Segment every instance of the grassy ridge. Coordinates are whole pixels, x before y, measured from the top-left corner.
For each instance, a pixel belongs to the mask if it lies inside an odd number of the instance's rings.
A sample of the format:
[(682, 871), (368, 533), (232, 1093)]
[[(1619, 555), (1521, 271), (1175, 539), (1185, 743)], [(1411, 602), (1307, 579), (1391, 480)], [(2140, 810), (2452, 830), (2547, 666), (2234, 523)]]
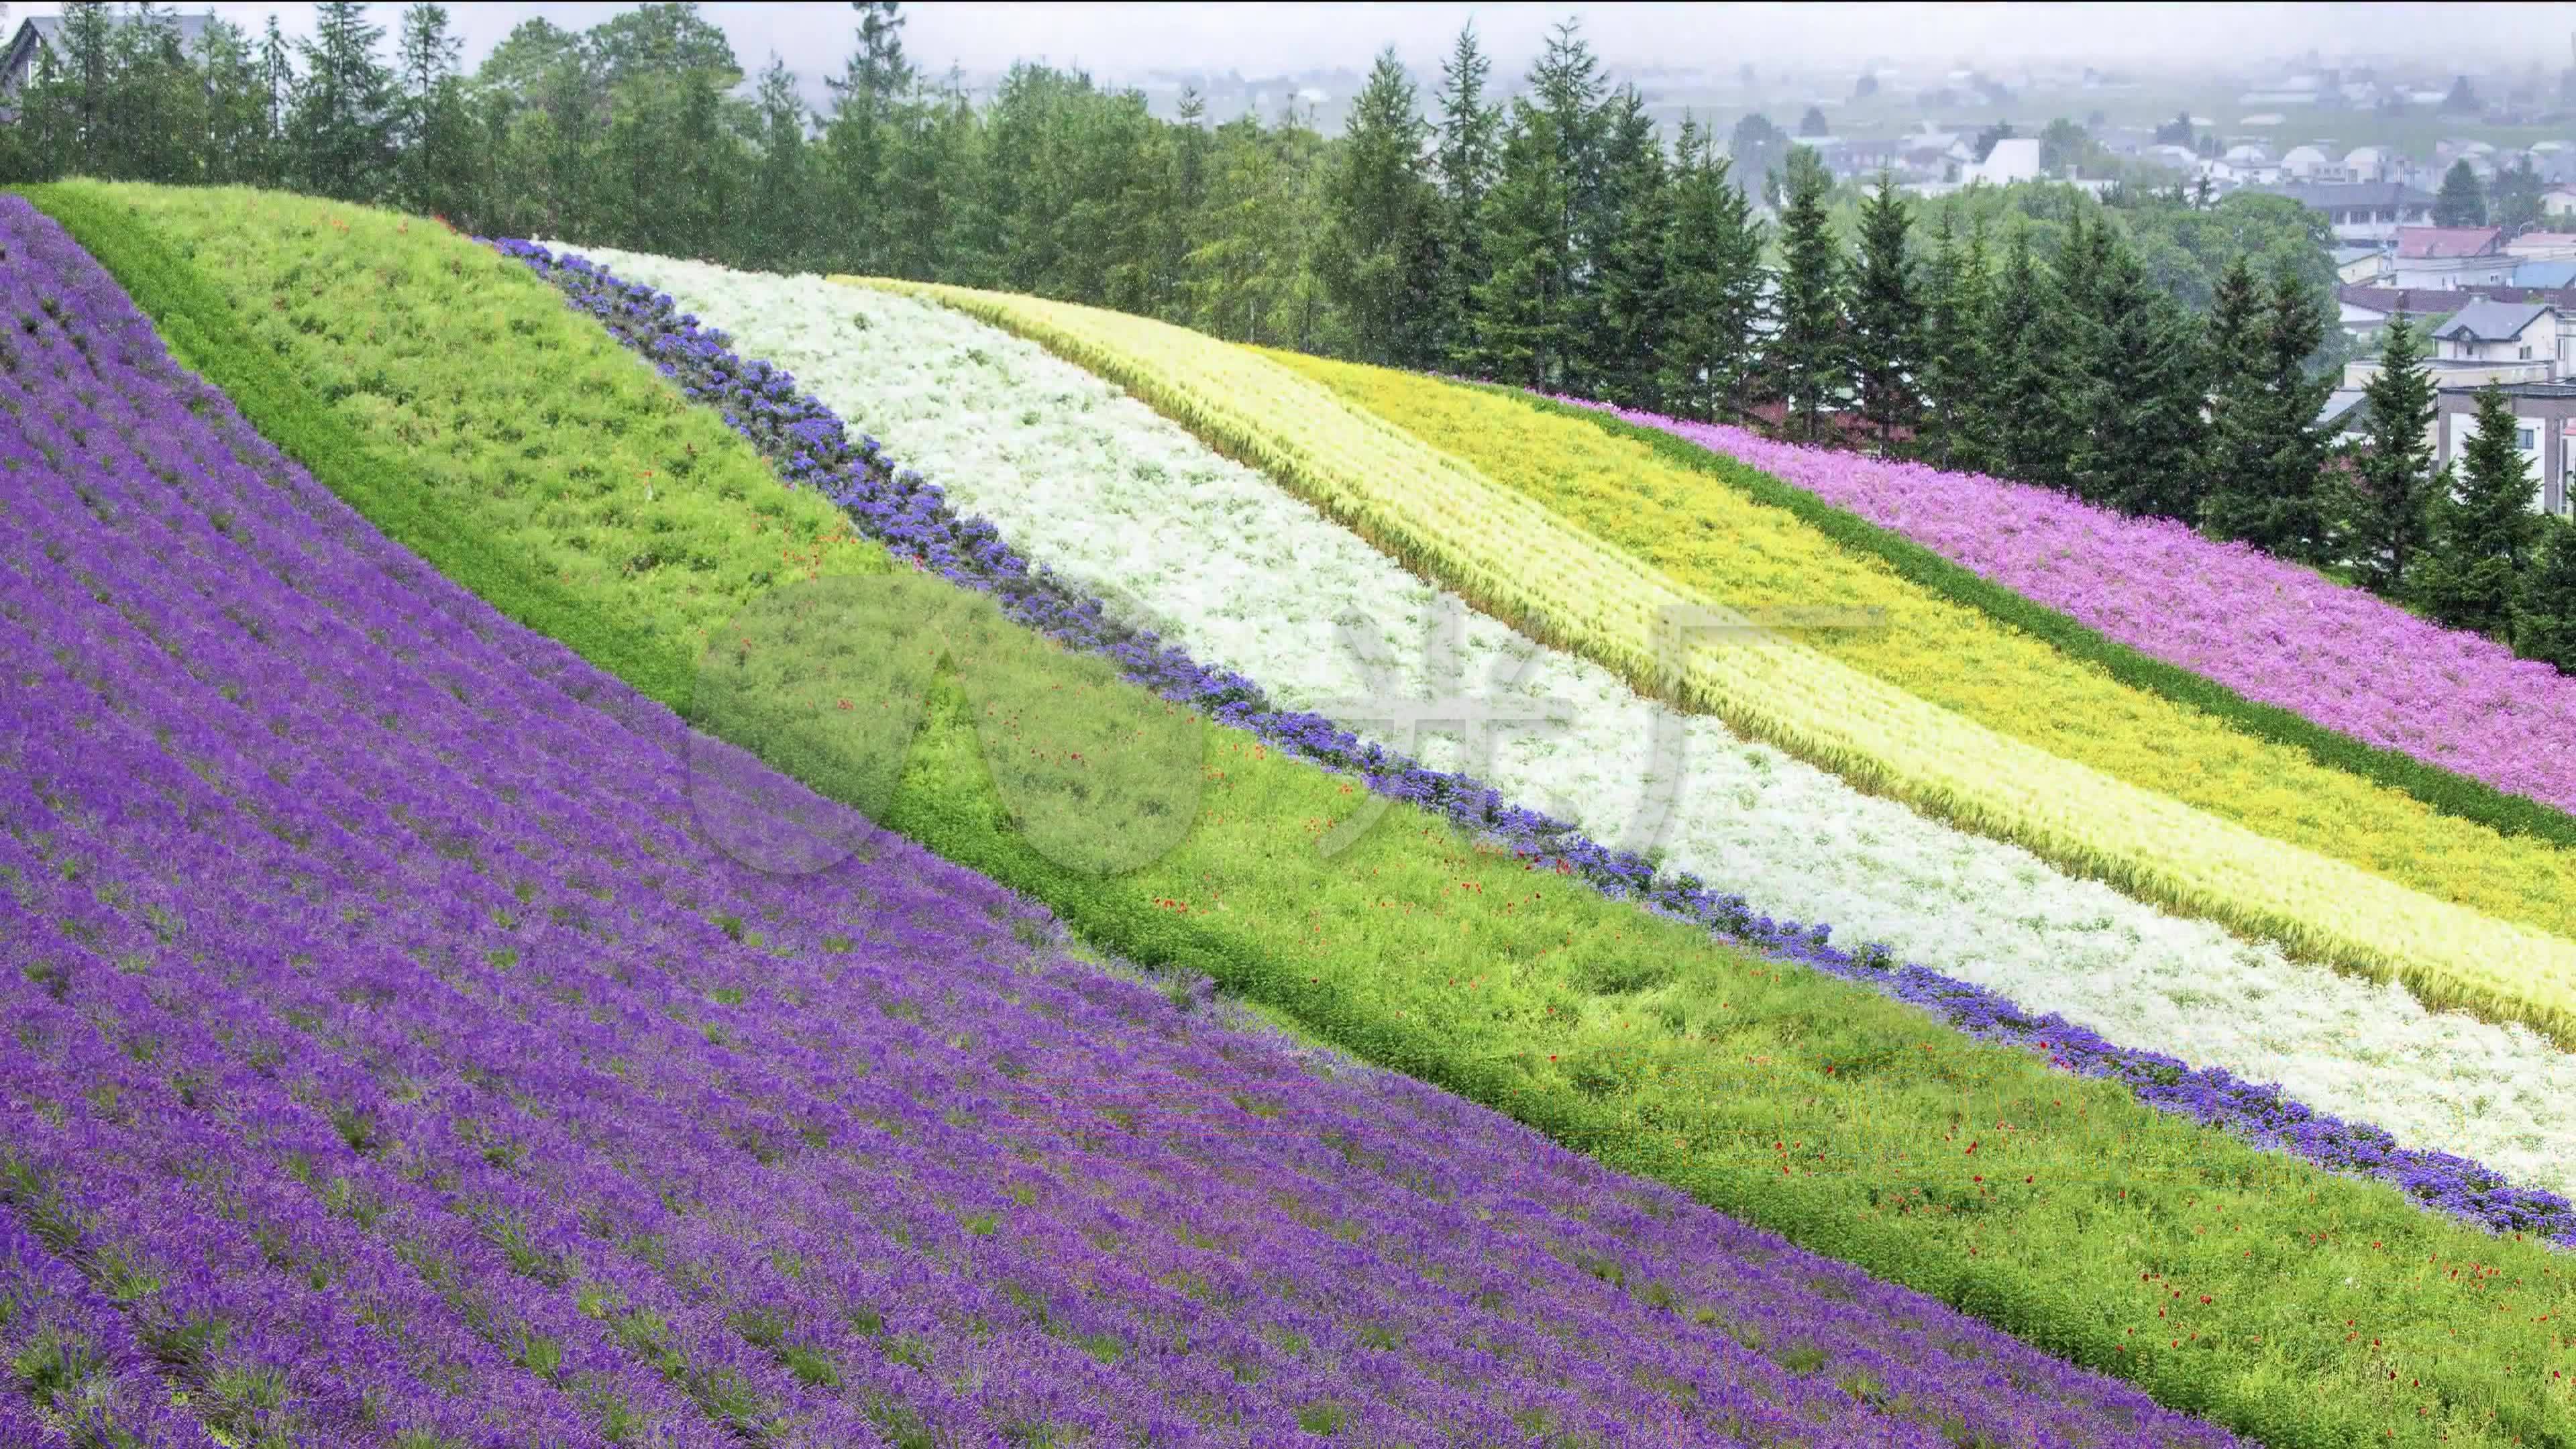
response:
[(1847, 550), (1876, 559), (1901, 578), (2043, 641), (2070, 657), (2096, 665), (2122, 683), (2218, 718), (2247, 735), (2301, 750), (2321, 766), (2347, 772), (2408, 795), (2437, 811), (2509, 835), (2530, 836), (2557, 846), (2576, 846), (2576, 815), (2321, 725), (2292, 710), (2254, 700), (2199, 673), (2140, 652), (1896, 533), (1786, 481), (1668, 432), (1626, 421), (1616, 415), (1494, 384), (1458, 383), (1558, 415), (1581, 419), (1614, 436), (1642, 444), (1669, 462), (1714, 477), (1760, 504), (1785, 510)]
[[(1468, 843), (1404, 806), (1329, 861), (1312, 842), (1358, 803), (1348, 782), (1268, 753), (1243, 734), (1206, 728), (1203, 809), (1181, 849), (1152, 868), (1108, 879), (1059, 865), (1008, 829), (963, 692), (937, 688), (887, 824), (1044, 900), (1088, 937), (1135, 959), (1202, 970), (1357, 1052), (1499, 1107), (1617, 1165), (1675, 1182), (1710, 1203), (1965, 1307), (2046, 1347), (2276, 1443), (2576, 1441), (2576, 1405), (2531, 1366), (2576, 1367), (2549, 1327), (2576, 1306), (2559, 1258), (2413, 1209), (2391, 1188), (2325, 1175), (2141, 1106), (2118, 1084), (2071, 1079), (2022, 1054), (1979, 1046), (1863, 989), (1750, 958)], [(196, 246), (201, 276), (243, 300), (229, 345), (287, 361), (283, 387), (255, 397), (262, 429), (285, 430), (350, 406), (292, 383), (351, 363), (382, 368), (415, 399), (412, 440), (394, 426), (366, 439), (387, 468), (431, 469), (461, 372), (518, 376), (520, 337), (479, 344), (433, 270), (413, 276), (399, 324), (368, 340), (362, 291), (321, 320), (351, 323), (351, 343), (322, 344), (265, 305), (276, 277), (392, 244), (398, 221), (384, 214), (258, 197), (260, 207), (342, 217), (349, 231), (302, 232), (184, 193), (114, 188)], [(747, 580), (772, 546), (749, 499), (731, 499), (737, 529), (722, 571), (743, 596), (680, 601), (716, 619), (759, 593)], [(533, 394), (521, 451), (533, 480), (589, 455), (593, 433), (544, 421)], [(599, 570), (570, 588), (597, 618), (645, 617), (651, 575)], [(604, 376), (604, 406), (650, 417), (674, 389), (640, 362)], [(108, 261), (136, 219), (114, 204), (57, 210)], [(561, 347), (591, 327), (523, 273), (531, 324)], [(469, 488), (442, 501), (497, 526), (520, 500)], [(646, 519), (564, 526), (622, 546), (650, 535)], [(733, 474), (749, 451), (729, 436), (706, 466)], [(245, 357), (194, 353), (217, 381)], [(470, 244), (441, 237), (432, 256), (471, 262)], [(677, 610), (671, 651), (686, 656), (690, 615)], [(2449, 1276), (2474, 1258), (2504, 1277)], [(378, 520), (406, 543), (405, 518)]]
[[(1394, 388), (1411, 375), (1299, 359), (1294, 365), (1159, 322), (1042, 299), (924, 284), (876, 283), (930, 297), (1023, 335), (1125, 386), (1220, 451), (1268, 473), (1412, 569), (1543, 642), (1586, 655), (1646, 692), (1697, 710), (1937, 817), (2009, 841), (2147, 901), (2215, 919), (2371, 980), (2398, 980), (2428, 1005), (2525, 1023), (2576, 1049), (2576, 941), (2408, 888), (2333, 854), (2302, 848), (2057, 754), (1776, 633), (1713, 642), (1675, 637), (1665, 623), (1676, 616), (1733, 617), (1727, 605), (1817, 604), (1820, 587), (1788, 561), (1833, 564), (1859, 593), (1827, 603), (1883, 603), (1892, 580), (1857, 573), (1827, 545), (1767, 521), (1775, 551), (1746, 550), (1740, 564), (1772, 592), (1714, 594), (1586, 531), (1533, 497), (1303, 374), (1301, 367), (1343, 368)], [(1411, 377), (1433, 402), (1491, 404), (1461, 446), (1506, 451), (1537, 423), (1559, 424), (1547, 441), (1575, 448), (1618, 444), (1593, 429), (1494, 398)], [(2481, 873), (2504, 863), (2549, 876), (2561, 865), (2547, 847), (2484, 833), (2473, 849), (2424, 863), (2453, 892), (2494, 896)], [(2335, 790), (2372, 792), (2371, 808), (2466, 831), (2400, 796), (2297, 763)], [(2303, 832), (2334, 834), (2295, 794), (2275, 803)], [(1636, 494), (1604, 508), (1670, 516), (1676, 499)], [(1558, 460), (1528, 458), (1524, 449), (1506, 459), (1553, 481)], [(1973, 641), (2007, 655), (2033, 646), (1991, 631)], [(1686, 514), (1673, 545), (1686, 551), (1709, 546)], [(2123, 717), (2154, 701), (2132, 694), (2103, 703)], [(2380, 854), (2406, 851), (2411, 838), (2378, 840)], [(1973, 691), (1979, 678), (1972, 668), (1948, 682)], [(2233, 748), (2256, 743), (2221, 732)]]

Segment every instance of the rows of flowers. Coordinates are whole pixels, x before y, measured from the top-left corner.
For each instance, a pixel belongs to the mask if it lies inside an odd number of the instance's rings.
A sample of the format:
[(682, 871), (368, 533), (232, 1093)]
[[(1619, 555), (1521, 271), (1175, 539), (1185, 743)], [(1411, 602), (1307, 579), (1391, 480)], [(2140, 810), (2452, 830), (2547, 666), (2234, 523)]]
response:
[(2141, 651), (2370, 742), (2564, 809), (2576, 810), (2576, 759), (2558, 744), (2576, 734), (2576, 680), (2482, 636), (2438, 626), (2386, 601), (2240, 544), (2215, 542), (2174, 520), (2129, 518), (2049, 489), (1932, 467), (1771, 441), (1742, 429), (1619, 410), (1629, 422), (1661, 429), (1793, 483)]
[[(983, 516), (1123, 622), (1153, 629), (1195, 656), (1256, 679), (1288, 709), (1364, 696), (1374, 681), (1336, 621), (1362, 615), (1393, 693), (1412, 700), (1509, 676), (1513, 693), (1564, 706), (1561, 727), (1500, 730), (1485, 764), (1467, 760), (1457, 739), (1430, 735), (1415, 746), (1428, 766), (1472, 769), (1512, 799), (1540, 801), (1591, 839), (1617, 841), (1669, 791), (1662, 866), (1726, 886), (1782, 916), (1836, 922), (1844, 934), (2130, 1044), (2156, 1047), (2284, 1089), (2321, 1110), (2388, 1128), (2406, 1146), (2464, 1151), (2518, 1180), (2564, 1192), (2576, 1187), (2576, 1058), (2525, 1030), (2427, 1010), (2405, 992), (2339, 975), (2054, 870), (2022, 850), (1944, 826), (1699, 717), (1643, 699), (1597, 664), (1532, 643), (1431, 588), (1342, 528), (1107, 383), (1028, 342), (956, 311), (899, 295), (599, 248), (590, 257), (725, 331), (932, 478), (955, 508)], [(1441, 614), (1460, 620), (1448, 677), (1434, 680), (1420, 642)], [(1344, 713), (1340, 722), (1394, 749), (1406, 742)]]
[[(1604, 1444), (1726, 1443), (1785, 1434), (1821, 1444), (2225, 1444), (2229, 1436), (1903, 1292), (1555, 1148), (1489, 1111), (1306, 1051), (1066, 956), (1045, 914), (888, 836), (833, 871), (790, 879), (750, 870), (701, 843), (709, 778), (678, 720), (393, 549), (170, 362), (147, 327), (58, 230), (0, 200), (0, 304), (20, 319), (1, 364), (0, 675), (12, 693), (0, 761), (0, 1341), (18, 1350), (0, 1419), (12, 1442), (464, 1446), (1112, 1442), (1270, 1445), (1310, 1432), (1445, 1445), (1564, 1435)], [(794, 788), (743, 763), (744, 810)]]
[[(1733, 616), (1709, 596), (1561, 519), (1544, 506), (1272, 358), (1151, 319), (1029, 297), (921, 284), (883, 283), (929, 296), (1032, 338), (1130, 390), (1213, 445), (1260, 467), (1404, 563), (1449, 585), (1478, 607), (1603, 663), (1628, 679), (1913, 805), (2154, 901), (2200, 914), (2379, 980), (2400, 980), (2427, 1003), (2525, 1023), (2576, 1047), (2576, 941), (2417, 891), (2344, 860), (2291, 845), (2149, 789), (2066, 759), (1776, 634), (1674, 647), (1667, 619)], [(2511, 862), (2516, 878), (2557, 873), (2562, 864), (2549, 854)], [(2457, 877), (2486, 890), (2486, 872)]]
[[(942, 488), (892, 460), (875, 437), (851, 438), (834, 412), (780, 367), (735, 356), (730, 335), (703, 326), (664, 293), (533, 243), (503, 242), (690, 392), (715, 406), (778, 459), (783, 478), (841, 500), (862, 529), (961, 585), (993, 592), (1013, 615), (1068, 644), (1115, 658), (1133, 678), (1296, 755), (1360, 775), (1373, 790), (1424, 805), (1530, 859), (1574, 872), (1602, 889), (1841, 976), (1873, 982), (1975, 1035), (2040, 1049), (2072, 1070), (2124, 1080), (2145, 1099), (2337, 1169), (2365, 1173), (2402, 1185), (2418, 1199), (2492, 1226), (2576, 1241), (2576, 1208), (2556, 1192), (2514, 1183), (2493, 1169), (2446, 1153), (2402, 1146), (2383, 1129), (2339, 1120), (2223, 1068), (2120, 1045), (2053, 1012), (2038, 1015), (1993, 988), (1914, 964), (1898, 965), (1884, 945), (1843, 950), (1824, 926), (1772, 919), (1737, 895), (1588, 838), (1573, 824), (1512, 803), (1499, 788), (1460, 772), (1437, 769), (1308, 711), (1273, 707), (1263, 688), (1233, 669), (1210, 666), (1005, 545), (995, 523), (955, 512)], [(1111, 397), (1075, 392), (1062, 410), (1101, 418), (1100, 428), (1151, 441), (1137, 413), (1118, 414)], [(810, 313), (809, 329), (849, 329), (855, 312), (875, 327), (900, 325), (892, 301), (857, 311), (854, 300)], [(1030, 355), (984, 333), (963, 342), (976, 366), (1029, 367)], [(1021, 410), (1044, 417), (1051, 389), (1069, 384), (1064, 373), (1022, 372)], [(2505, 1050), (2518, 1068), (2548, 1049), (2529, 1038), (2497, 1034), (2466, 1051)], [(1336, 557), (1321, 532), (1297, 535), (1299, 564), (1331, 569)], [(1235, 514), (1268, 489), (1215, 494), (1209, 512), (1253, 524), (1263, 515)], [(1200, 466), (1196, 453), (1166, 451), (1147, 462), (1171, 472)], [(2520, 1162), (2536, 1162), (2535, 1144), (2503, 1141)], [(1230, 587), (1258, 588), (1245, 566), (1227, 573)], [(1901, 812), (1854, 827), (1857, 833), (1890, 828)], [(962, 391), (964, 381), (935, 374), (925, 385)], [(809, 330), (800, 335), (827, 352), (843, 345)], [(1230, 475), (1211, 470), (1184, 474), (1194, 486)], [(1083, 446), (1110, 447), (1103, 432), (1086, 432)], [(1011, 431), (989, 416), (980, 424), (1001, 437)], [(1258, 630), (1225, 636), (1249, 648)], [(1487, 651), (1517, 647), (1485, 634)], [(937, 334), (902, 332), (904, 344)], [(1156, 548), (1162, 559), (1187, 550)]]

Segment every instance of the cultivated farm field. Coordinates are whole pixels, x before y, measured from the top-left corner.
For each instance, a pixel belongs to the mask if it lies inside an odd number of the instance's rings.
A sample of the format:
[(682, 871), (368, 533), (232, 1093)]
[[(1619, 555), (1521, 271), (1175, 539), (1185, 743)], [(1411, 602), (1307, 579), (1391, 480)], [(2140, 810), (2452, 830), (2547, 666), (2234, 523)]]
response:
[[(2, 492), (12, 966), (0, 1428), (38, 1442), (245, 1443), (2553, 1443), (2576, 1437), (2569, 1314), (2563, 846), (2158, 692), (1915, 581), (1704, 465), (1534, 398), (1263, 354), (1031, 299), (723, 273), (665, 259), (458, 237), (429, 220), (270, 193), (73, 184), (6, 201), (14, 487)], [(1443, 688), (1411, 646), (1443, 614), (1464, 657), (1577, 718), (1490, 757), (1333, 715), (1370, 683), (1331, 624), (1346, 603), (1382, 627), (1404, 688)], [(1878, 604), (1915, 647), (1771, 639), (1655, 669), (1659, 607)], [(1625, 848), (1645, 736), (1683, 740), (1669, 851)], [(2225, 682), (2377, 743), (2368, 722)], [(2155, 851), (2154, 828), (2182, 829), (2218, 866)], [(2124, 730), (2168, 741), (2159, 767), (2118, 754)], [(735, 709), (709, 680), (814, 709)], [(844, 614), (776, 612), (799, 598), (863, 599)], [(2530, 775), (2455, 761), (2498, 791)]]

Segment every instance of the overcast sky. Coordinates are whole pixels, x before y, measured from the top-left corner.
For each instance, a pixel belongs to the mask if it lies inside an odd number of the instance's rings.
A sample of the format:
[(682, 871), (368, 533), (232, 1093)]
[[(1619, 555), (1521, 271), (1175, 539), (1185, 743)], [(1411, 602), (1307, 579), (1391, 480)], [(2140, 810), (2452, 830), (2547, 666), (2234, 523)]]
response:
[[(1853, 65), (1871, 59), (1995, 64), (2021, 59), (2076, 59), (2135, 64), (2206, 61), (2235, 66), (2264, 55), (2370, 53), (2564, 68), (2576, 26), (2576, 4), (2203, 4), (1757, 4), (1237, 3), (1219, 4), (941, 3), (906, 4), (906, 49), (926, 67), (997, 70), (1022, 57), (1084, 66), (1108, 80), (1156, 68), (1269, 75), (1340, 66), (1359, 70), (1388, 42), (1416, 69), (1429, 70), (1462, 24), (1472, 18), (1505, 75), (1522, 70), (1555, 20), (1572, 14), (1612, 68), (1660, 65), (1728, 71), (1749, 60), (1767, 72), (1792, 64)], [(833, 70), (851, 46), (851, 14), (845, 4), (707, 4), (702, 10), (726, 30), (747, 69), (757, 69), (774, 50), (803, 73)], [(600, 3), (451, 5), (471, 66), (520, 20), (537, 14), (576, 30), (628, 6)], [(292, 34), (310, 31), (311, 4), (203, 4), (181, 3), (185, 14), (209, 9), (254, 29), (273, 11)], [(53, 12), (55, 3), (8, 6), (13, 18)], [(392, 27), (399, 5), (373, 6), (378, 22)]]

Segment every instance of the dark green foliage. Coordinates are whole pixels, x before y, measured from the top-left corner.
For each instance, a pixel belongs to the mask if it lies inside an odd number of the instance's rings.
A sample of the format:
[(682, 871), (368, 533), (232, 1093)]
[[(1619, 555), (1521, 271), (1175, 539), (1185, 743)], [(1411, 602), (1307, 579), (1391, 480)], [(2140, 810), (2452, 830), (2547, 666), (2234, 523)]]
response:
[(1824, 204), (1831, 183), (1811, 150), (1801, 147), (1791, 150), (1783, 181), (1785, 202), (1780, 215), (1781, 266), (1774, 279), (1773, 330), (1766, 357), (1768, 391), (1784, 404), (1789, 431), (1811, 441), (1821, 436), (1824, 416), (1838, 407), (1851, 382), (1850, 349), (1844, 326), (1845, 263)]
[(1945, 207), (1940, 214), (1923, 281), (1923, 424), (1916, 451), (1940, 467), (1989, 472), (1995, 468), (1984, 406), (1991, 388), (1988, 345), (1993, 294), (1983, 218), (1974, 221), (1963, 244), (1955, 231), (1953, 210)]
[(2059, 283), (2032, 258), (2027, 232), (2016, 230), (2009, 241), (1990, 310), (1984, 350), (1988, 376), (1976, 412), (1987, 426), (1991, 460), (2008, 476), (2038, 485), (2069, 488), (2076, 413), (2085, 393), (2067, 386), (2069, 365), (2065, 353), (2068, 306)]
[(2328, 326), (2321, 298), (2286, 270), (2275, 277), (2267, 295), (2258, 294), (2240, 266), (2222, 283), (2221, 311), (2213, 315), (2211, 349), (2216, 381), (2203, 510), (2206, 525), (2221, 537), (2239, 540), (2291, 561), (2321, 566), (2335, 557), (2324, 468), (2328, 443), (2314, 422), (2334, 382), (2331, 376), (2309, 378), (2305, 365)]
[(1761, 313), (1761, 233), (1744, 192), (1734, 183), (1731, 160), (1719, 152), (1716, 136), (1685, 117), (1674, 163), (1669, 251), (1665, 272), (1671, 290), (1661, 384), (1669, 409), (1683, 416), (1709, 421), (1740, 416), (1747, 402), (1754, 352), (1754, 329)]
[(2543, 520), (2542, 537), (2535, 551), (2535, 563), (2522, 578), (2513, 629), (2514, 648), (2522, 656), (2548, 662), (2564, 673), (2576, 673), (2576, 525), (2560, 517)]
[(2192, 489), (2205, 443), (2205, 377), (2198, 326), (2181, 305), (2149, 280), (2135, 251), (2097, 227), (2099, 259), (2088, 282), (2088, 306), (2080, 321), (2082, 350), (2070, 359), (2072, 375), (2081, 376), (2087, 404), (2069, 468), (2080, 496), (2132, 515), (2190, 517), (2199, 503)]
[(2437, 490), (2430, 548), (2417, 578), (2416, 593), (2427, 612), (2444, 624), (2488, 634), (2502, 634), (2511, 624), (2524, 570), (2532, 563), (2542, 520), (2532, 509), (2536, 483), (2518, 446), (2511, 402), (2500, 386), (2491, 384), (2478, 392), (2475, 413), (2464, 422), (2469, 437), (2459, 451), (2456, 486)]
[(1875, 192), (1862, 209), (1858, 252), (1849, 299), (1849, 334), (1860, 413), (1885, 448), (1898, 430), (1914, 427), (1922, 406), (1918, 389), (1924, 370), (1923, 308), (1908, 251), (1910, 216), (1890, 174), (1881, 172)]
[(1593, 272), (1597, 280), (1596, 322), (1585, 332), (1585, 372), (1593, 395), (1627, 407), (1664, 411), (1664, 363), (1676, 339), (1678, 291), (1671, 269), (1675, 194), (1664, 152), (1637, 92), (1629, 87), (1611, 98)]
[(1428, 242), (1438, 223), (1438, 195), (1428, 175), (1424, 146), (1430, 127), (1418, 117), (1416, 91), (1392, 48), (1380, 54), (1356, 103), (1346, 140), (1325, 171), (1326, 222), (1315, 265), (1327, 296), (1350, 320), (1352, 354), (1360, 360), (1386, 365), (1419, 366), (1431, 360), (1433, 257)]
[(1484, 98), (1490, 67), (1470, 25), (1461, 31), (1444, 66), (1434, 162), (1439, 190), (1438, 231), (1439, 268), (1434, 300), (1435, 334), (1439, 355), (1454, 365), (1467, 366), (1480, 350), (1471, 321), (1474, 289), (1488, 278), (1490, 267), (1480, 222), (1484, 200), (1497, 168), (1501, 113)]
[(2365, 440), (2353, 461), (2348, 549), (2357, 581), (2381, 596), (2401, 595), (2427, 541), (2437, 489), (2431, 433), (2439, 398), (2424, 361), (2426, 353), (2422, 331), (2401, 314), (2386, 330), (2378, 373), (2363, 390), (2368, 416)]
[(2446, 172), (2433, 209), (2433, 223), (2440, 226), (2467, 227), (2483, 226), (2488, 223), (2487, 202), (2479, 179), (2466, 160), (2458, 161)]
[(375, 57), (384, 30), (367, 22), (365, 6), (348, 0), (332, 0), (317, 7), (315, 37), (300, 44), (303, 69), (287, 121), (286, 144), (294, 163), (289, 178), (299, 190), (346, 200), (371, 200), (381, 195), (393, 162), (398, 114), (393, 72)]

